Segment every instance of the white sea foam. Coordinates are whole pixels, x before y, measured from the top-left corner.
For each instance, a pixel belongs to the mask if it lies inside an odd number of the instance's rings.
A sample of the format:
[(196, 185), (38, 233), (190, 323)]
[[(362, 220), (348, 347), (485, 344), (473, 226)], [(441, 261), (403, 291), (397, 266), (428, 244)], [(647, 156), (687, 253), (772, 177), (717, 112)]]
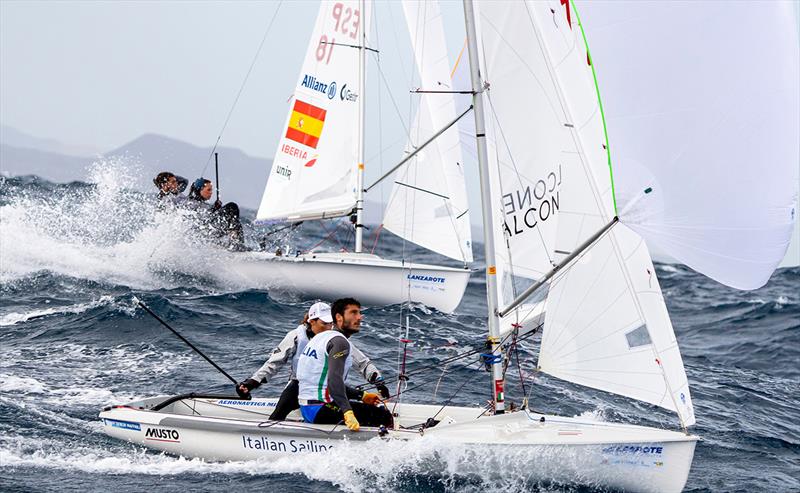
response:
[[(559, 470), (562, 466), (548, 457), (552, 451), (541, 454), (518, 448), (466, 447), (427, 437), (412, 441), (389, 441), (374, 439), (364, 443), (343, 442), (331, 454), (306, 454), (242, 462), (207, 462), (202, 460), (171, 457), (163, 454), (145, 451), (139, 447), (115, 446), (109, 449), (98, 444), (72, 441), (49, 441), (17, 436), (0, 439), (0, 467), (9, 468), (27, 467), (78, 471), (91, 474), (124, 474), (170, 476), (185, 474), (244, 474), (254, 476), (281, 474), (298, 474), (312, 480), (330, 482), (345, 491), (357, 492), (370, 490), (389, 491), (400, 489), (406, 484), (414, 484), (421, 477), (425, 477), (422, 487), (428, 482), (438, 483), (448, 491), (516, 491), (530, 488), (531, 484), (543, 480), (574, 479)], [(561, 460), (570, 461), (561, 450)]]
[(79, 314), (91, 309), (114, 303), (114, 298), (108, 295), (104, 295), (94, 301), (72, 305), (34, 310), (22, 313), (12, 312), (0, 317), (0, 326), (8, 326), (38, 318), (58, 314)]
[(45, 384), (31, 377), (19, 377), (14, 375), (4, 374), (0, 374), (0, 392), (42, 393), (45, 392), (46, 387)]
[[(11, 283), (43, 271), (87, 280), (125, 285), (138, 289), (172, 288), (187, 285), (187, 277), (199, 279), (195, 286), (205, 287), (209, 271), (216, 273), (214, 280), (224, 288), (237, 289), (238, 278), (226, 279), (223, 267), (231, 253), (210, 246), (196, 230), (196, 217), (191, 211), (161, 210), (153, 197), (132, 189), (131, 185), (142, 182), (137, 164), (128, 157), (97, 161), (90, 167), (86, 181), (94, 186), (82, 188), (66, 188), (46, 196), (25, 192), (8, 198), (8, 203), (0, 207), (3, 226), (0, 230), (0, 283)], [(142, 191), (151, 192), (152, 185)]]

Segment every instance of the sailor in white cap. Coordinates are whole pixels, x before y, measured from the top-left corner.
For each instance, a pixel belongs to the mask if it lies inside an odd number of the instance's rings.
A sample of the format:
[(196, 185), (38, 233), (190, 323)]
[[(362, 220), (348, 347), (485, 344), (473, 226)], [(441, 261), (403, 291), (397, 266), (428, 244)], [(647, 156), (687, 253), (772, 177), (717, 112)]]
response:
[[(272, 352), (267, 361), (249, 378), (237, 385), (236, 390), (241, 397), (248, 397), (251, 391), (272, 378), (283, 364), (291, 359), (292, 367), (290, 379), (282, 393), (274, 411), (270, 416), (270, 420), (284, 420), (291, 411), (299, 408), (298, 397), (298, 391), (297, 366), (299, 357), (309, 342), (316, 335), (332, 328), (333, 322), (330, 305), (323, 302), (317, 302), (311, 306), (304, 321), (295, 329), (289, 332)], [(354, 346), (352, 346), (352, 368), (362, 374), (369, 383), (378, 383), (378, 389), (386, 398), (389, 394), (388, 388), (382, 385), (383, 378), (380, 372), (370, 359)]]

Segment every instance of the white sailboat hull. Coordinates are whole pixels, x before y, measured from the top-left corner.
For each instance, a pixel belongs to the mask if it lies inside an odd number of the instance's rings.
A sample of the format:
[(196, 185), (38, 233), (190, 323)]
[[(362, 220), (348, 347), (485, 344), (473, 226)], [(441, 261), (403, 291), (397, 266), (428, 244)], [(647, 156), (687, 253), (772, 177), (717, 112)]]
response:
[(461, 301), (470, 276), (470, 270), (389, 260), (368, 254), (344, 253), (314, 253), (295, 256), (279, 256), (264, 252), (248, 252), (237, 254), (227, 263), (225, 275), (229, 281), (231, 275), (236, 276), (236, 282), (255, 288), (268, 290), (273, 294), (281, 294), (332, 301), (345, 296), (354, 297), (367, 306), (399, 304), (408, 301), (421, 303), (447, 313), (453, 312)]
[(608, 423), (545, 415), (522, 411), (493, 416), (483, 416), (483, 409), (450, 406), (438, 413), (439, 424), (422, 432), (407, 427), (420, 424), (440, 410), (439, 406), (411, 404), (397, 405), (399, 429), (380, 437), (377, 429), (365, 427), (356, 434), (341, 426), (300, 423), (296, 411), (284, 422), (269, 421), (268, 417), (275, 404), (275, 399), (254, 399), (250, 401), (210, 398), (184, 398), (155, 411), (152, 407), (168, 398), (158, 397), (103, 410), (100, 414), (106, 433), (113, 437), (179, 456), (221, 461), (238, 461), (295, 456), (299, 454), (330, 454), (343, 447), (351, 447), (348, 453), (371, 450), (384, 439), (388, 448), (396, 440), (411, 444), (417, 440), (434, 441), (436, 453), (454, 450), (459, 456), (457, 474), (473, 474), (470, 468), (479, 465), (472, 458), (500, 463), (506, 472), (518, 471), (531, 480), (585, 485), (626, 491), (675, 492), (683, 490), (692, 463), (697, 437), (677, 432), (638, 426)]

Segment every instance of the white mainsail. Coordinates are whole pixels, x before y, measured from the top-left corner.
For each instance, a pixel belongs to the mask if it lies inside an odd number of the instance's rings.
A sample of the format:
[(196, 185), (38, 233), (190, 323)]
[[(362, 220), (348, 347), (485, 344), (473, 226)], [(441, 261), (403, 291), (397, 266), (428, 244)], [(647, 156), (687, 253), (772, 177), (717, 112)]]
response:
[(295, 91), (290, 101), (284, 134), (280, 139), (264, 194), (257, 215), (257, 220), (299, 220), (341, 216), (351, 211), (356, 203), (358, 143), (358, 97), (359, 49), (347, 45), (357, 45), (361, 31), (369, 27), (369, 8), (361, 13), (358, 0), (332, 2), (322, 2)]
[(611, 141), (621, 220), (645, 238), (649, 245), (719, 282), (740, 289), (753, 289), (764, 285), (785, 254), (797, 216), (800, 151), (800, 50), (794, 2), (776, 1), (763, 2), (587, 2), (582, 11), (593, 20), (587, 29), (593, 52), (598, 58), (608, 127)]
[[(490, 156), (497, 170), (492, 182), (496, 218), (501, 226), (494, 232), (500, 245), (508, 245), (498, 264), (501, 306), (508, 305), (512, 279), (508, 274), (536, 281), (614, 218), (616, 211), (612, 177), (601, 110), (591, 64), (577, 16), (568, 3), (556, 0), (505, 4), (506, 9), (494, 9), (489, 1), (480, 8), (481, 39), (484, 52), (484, 73), (490, 89), (484, 94), (488, 102), (487, 135), (491, 143)], [(546, 316), (538, 368), (560, 378), (658, 405), (677, 412), (684, 427), (694, 423), (688, 384), (675, 337), (647, 248), (636, 234), (618, 223), (551, 282), (545, 306)]]
[[(470, 224), (458, 127), (454, 126), (445, 132), (402, 167), (395, 177), (395, 184), (388, 202), (383, 223), (384, 227), (401, 237), (440, 254), (465, 262), (473, 261)], [(402, 5), (411, 39), (422, 90), (453, 91), (441, 15), (438, 2), (420, 2), (404, 1)], [(406, 152), (410, 152), (457, 117), (453, 94), (423, 93), (420, 98), (417, 116), (410, 131), (410, 141)]]

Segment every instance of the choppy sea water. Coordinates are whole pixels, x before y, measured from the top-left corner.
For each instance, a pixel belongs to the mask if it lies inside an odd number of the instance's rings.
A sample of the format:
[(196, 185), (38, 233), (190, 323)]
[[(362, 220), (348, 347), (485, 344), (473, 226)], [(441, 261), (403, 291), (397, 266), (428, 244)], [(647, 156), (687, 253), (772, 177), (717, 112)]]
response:
[[(224, 256), (198, 236), (190, 218), (157, 210), (149, 195), (125, 190), (126, 167), (108, 164), (95, 170), (87, 181), (58, 186), (33, 176), (0, 180), (0, 491), (202, 490), (355, 491), (590, 491), (573, 485), (532, 482), (521, 457), (509, 475), (498, 475), (494, 465), (470, 464), (456, 451), (439, 450), (434, 444), (376, 446), (364, 453), (262, 462), (214, 463), (171, 457), (106, 437), (96, 416), (101, 407), (151, 395), (202, 391), (229, 392), (227, 380), (142, 311), (134, 309), (132, 298), (138, 296), (237, 378), (247, 378), (284, 334), (296, 325), (310, 300), (278, 298), (225, 278)], [(749, 293), (726, 288), (682, 266), (656, 265), (682, 352), (698, 420), (694, 433), (701, 436), (686, 490), (691, 491), (799, 491), (800, 483), (800, 268), (778, 270), (765, 287)], [(475, 275), (456, 314), (448, 315), (419, 306), (368, 307), (358, 342), (389, 378), (398, 374), (398, 340), (406, 314), (411, 318), (411, 368), (426, 366), (478, 345), (485, 335), (485, 284)], [(538, 375), (530, 395), (533, 408), (550, 413), (674, 428), (677, 420), (669, 413), (651, 406)], [(411, 392), (408, 399), (420, 402), (448, 399), (467, 379), (472, 380), (452, 400), (457, 405), (481, 405), (488, 396), (489, 377), (476, 366), (451, 365), (443, 376), (439, 369), (416, 377), (418, 383), (441, 378), (440, 386), (424, 385)], [(416, 261), (442, 261), (383, 232), (375, 250), (382, 255)], [(309, 248), (335, 228), (333, 222), (323, 228), (304, 226), (287, 236), (272, 235), (275, 244)], [(526, 378), (535, 364), (537, 339), (523, 343), (522, 366)], [(513, 367), (508, 380), (508, 398), (519, 403), (521, 390)], [(348, 231), (343, 227), (324, 247), (348, 245)], [(263, 395), (278, 393), (285, 376), (258, 390)], [(252, 244), (263, 232), (247, 226)], [(365, 244), (372, 247), (373, 229)]]

